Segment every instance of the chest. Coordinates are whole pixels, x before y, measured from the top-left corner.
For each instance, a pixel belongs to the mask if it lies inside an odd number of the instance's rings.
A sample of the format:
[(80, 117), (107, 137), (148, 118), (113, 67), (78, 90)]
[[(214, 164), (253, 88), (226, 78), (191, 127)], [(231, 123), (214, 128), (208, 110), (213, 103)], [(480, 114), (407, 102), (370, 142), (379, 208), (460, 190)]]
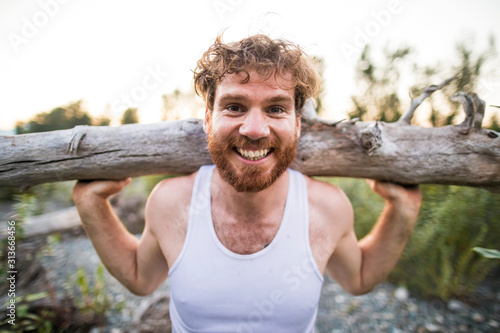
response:
[(218, 216), (214, 215), (213, 218), (214, 229), (217, 237), (222, 244), (230, 251), (239, 254), (251, 254), (262, 250), (272, 242), (278, 232), (281, 222), (280, 218), (273, 221), (238, 220), (234, 218)]

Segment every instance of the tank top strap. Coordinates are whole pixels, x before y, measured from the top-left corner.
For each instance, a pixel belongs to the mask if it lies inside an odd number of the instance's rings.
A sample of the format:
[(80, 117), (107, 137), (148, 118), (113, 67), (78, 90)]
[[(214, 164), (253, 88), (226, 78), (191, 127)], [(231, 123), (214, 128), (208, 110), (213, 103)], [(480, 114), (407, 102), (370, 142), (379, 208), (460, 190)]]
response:
[(308, 241), (309, 214), (308, 211), (307, 189), (304, 176), (296, 170), (288, 169), (289, 175), (289, 188), (286, 207), (288, 208), (285, 212), (285, 216), (283, 217), (283, 221), (287, 221), (287, 224), (283, 226), (289, 230), (286, 231), (291, 232)]
[(205, 217), (211, 215), (211, 209), (210, 205), (211, 199), (210, 193), (211, 187), (211, 183), (213, 172), (215, 168), (215, 165), (203, 165), (199, 170), (195, 178), (191, 201), (189, 211), (189, 221), (193, 221), (197, 220), (197, 217), (201, 215)]

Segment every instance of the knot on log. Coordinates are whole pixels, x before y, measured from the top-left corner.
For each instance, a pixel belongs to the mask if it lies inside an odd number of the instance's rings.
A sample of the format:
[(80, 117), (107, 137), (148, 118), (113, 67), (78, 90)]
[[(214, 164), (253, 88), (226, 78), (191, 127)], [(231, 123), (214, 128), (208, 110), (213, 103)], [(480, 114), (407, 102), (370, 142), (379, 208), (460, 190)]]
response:
[(499, 136), (500, 135), (496, 132), (492, 130), (488, 130), (486, 131), (488, 136), (488, 137), (493, 138), (498, 138)]
[(370, 154), (376, 149), (380, 147), (382, 143), (381, 131), (379, 127), (378, 120), (374, 126), (364, 128), (364, 129), (360, 130), (360, 140), (362, 147), (369, 151), (367, 152)]
[(67, 154), (76, 154), (81, 141), (85, 136), (87, 131), (88, 127), (87, 125), (78, 125), (73, 128), (72, 132), (72, 136), (67, 149)]

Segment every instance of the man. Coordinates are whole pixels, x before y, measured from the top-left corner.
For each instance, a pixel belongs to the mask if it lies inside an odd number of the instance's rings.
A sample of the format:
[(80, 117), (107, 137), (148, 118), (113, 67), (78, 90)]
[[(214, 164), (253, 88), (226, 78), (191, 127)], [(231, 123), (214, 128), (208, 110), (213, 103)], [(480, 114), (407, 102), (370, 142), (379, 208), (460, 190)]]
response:
[(288, 167), (294, 158), (301, 127), (300, 113), (307, 98), (315, 96), (319, 86), (319, 78), (307, 56), (296, 46), (288, 42), (257, 35), (226, 45), (219, 37), (199, 61), (194, 77), (196, 89), (204, 98), (207, 104), (204, 129), (208, 136), (208, 144), (215, 166), (205, 166), (192, 175), (164, 180), (154, 189), (146, 204), (145, 228), (140, 240), (129, 234), (114, 214), (107, 198), (122, 189), (131, 180), (79, 182), (75, 185), (73, 196), (86, 231), (108, 271), (132, 292), (139, 295), (151, 294), (169, 275), (171, 296), (170, 311), (174, 332), (313, 332), (321, 286), (325, 272), (349, 292), (356, 295), (368, 292), (386, 278), (399, 258), (410, 235), (419, 211), (421, 196), (419, 188), (406, 188), (393, 184), (369, 181), (370, 187), (386, 201), (383, 212), (370, 234), (358, 243), (353, 230), (353, 213), (349, 200), (337, 187), (304, 176)]

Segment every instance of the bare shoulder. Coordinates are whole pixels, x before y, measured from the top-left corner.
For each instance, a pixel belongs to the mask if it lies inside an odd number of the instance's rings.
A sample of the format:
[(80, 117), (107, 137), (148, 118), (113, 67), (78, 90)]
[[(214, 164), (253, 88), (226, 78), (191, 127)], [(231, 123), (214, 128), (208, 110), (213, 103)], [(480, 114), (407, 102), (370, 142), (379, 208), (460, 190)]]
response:
[(308, 196), (310, 215), (316, 219), (328, 224), (334, 224), (338, 227), (350, 228), (353, 222), (353, 211), (350, 201), (344, 192), (338, 187), (327, 182), (306, 177), (308, 192)]
[(196, 172), (190, 175), (177, 177), (169, 178), (163, 180), (157, 184), (151, 193), (149, 200), (155, 202), (158, 200), (163, 201), (163, 199), (168, 198), (174, 200), (180, 200), (190, 197), (194, 183)]
[(175, 177), (163, 180), (157, 184), (151, 193), (146, 204), (146, 222), (154, 223), (158, 220), (165, 222), (171, 220), (184, 212), (189, 206), (196, 173), (187, 176)]

